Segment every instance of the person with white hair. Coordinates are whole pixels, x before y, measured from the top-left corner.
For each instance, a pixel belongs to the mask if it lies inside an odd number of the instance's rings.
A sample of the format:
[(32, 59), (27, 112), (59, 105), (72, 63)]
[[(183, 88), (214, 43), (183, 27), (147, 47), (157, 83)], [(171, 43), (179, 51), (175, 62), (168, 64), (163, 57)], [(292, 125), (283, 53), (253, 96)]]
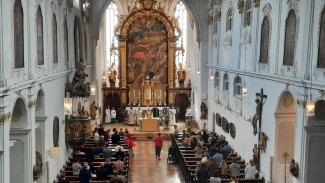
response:
[(210, 183), (221, 183), (221, 179), (218, 177), (211, 177), (210, 179)]

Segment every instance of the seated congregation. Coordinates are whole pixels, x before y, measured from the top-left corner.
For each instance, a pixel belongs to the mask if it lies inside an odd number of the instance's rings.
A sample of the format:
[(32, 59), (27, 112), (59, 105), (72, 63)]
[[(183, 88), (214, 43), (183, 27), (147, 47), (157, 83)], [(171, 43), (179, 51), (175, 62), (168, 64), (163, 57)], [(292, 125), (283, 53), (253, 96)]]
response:
[(264, 182), (264, 179), (258, 178), (259, 176), (253, 160), (250, 160), (248, 165), (230, 146), (223, 135), (220, 136), (215, 133), (208, 134), (205, 130), (203, 130), (197, 133), (192, 132), (188, 134), (184, 130), (182, 134), (174, 134), (174, 138), (172, 138), (172, 145), (175, 150), (176, 162), (180, 167), (186, 181), (187, 182), (193, 182), (204, 183), (208, 182), (215, 183), (224, 183), (229, 182), (233, 183), (242, 182), (260, 183)]
[(59, 183), (75, 183), (79, 182), (82, 183), (124, 183), (128, 182), (129, 157), (132, 147), (135, 146), (130, 137), (131, 136), (126, 128), (124, 132), (121, 127), (120, 131), (114, 128), (112, 134), (110, 129), (104, 131), (103, 127), (99, 126), (93, 133), (93, 138), (88, 139), (82, 146), (79, 151), (72, 153), (72, 156), (63, 168), (58, 176), (59, 178)]

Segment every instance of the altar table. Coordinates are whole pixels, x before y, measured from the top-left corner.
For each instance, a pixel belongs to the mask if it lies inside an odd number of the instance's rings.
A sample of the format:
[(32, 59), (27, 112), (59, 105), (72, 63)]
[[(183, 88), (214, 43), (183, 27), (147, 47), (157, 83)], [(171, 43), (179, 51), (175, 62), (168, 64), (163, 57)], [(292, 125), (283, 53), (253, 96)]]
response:
[(140, 130), (143, 132), (158, 132), (159, 130), (159, 118), (152, 118), (150, 119), (146, 118), (142, 118), (141, 122), (140, 123)]

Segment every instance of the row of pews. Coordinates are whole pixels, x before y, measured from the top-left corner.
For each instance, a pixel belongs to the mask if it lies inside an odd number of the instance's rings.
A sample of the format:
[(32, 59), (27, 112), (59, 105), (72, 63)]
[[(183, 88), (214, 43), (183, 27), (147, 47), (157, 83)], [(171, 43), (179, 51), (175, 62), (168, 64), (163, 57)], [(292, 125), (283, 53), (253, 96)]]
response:
[[(78, 159), (80, 164), (83, 165), (84, 163), (88, 163), (88, 161), (92, 155), (92, 148), (99, 142), (89, 138), (81, 148), (79, 153), (72, 153), (70, 158), (69, 159), (60, 171), (60, 175), (57, 175), (58, 180), (62, 172), (63, 173), (67, 174), (66, 175), (65, 179), (70, 180), (70, 183), (79, 183), (79, 176), (77, 176), (73, 175), (72, 164)], [(121, 137), (120, 141), (125, 153), (125, 158), (124, 162), (125, 166), (123, 172), (124, 177), (125, 175), (125, 182), (128, 182), (129, 159), (129, 146), (125, 144), (124, 143), (124, 139), (125, 138)], [(92, 174), (96, 174), (96, 169), (100, 167), (100, 164), (104, 162), (105, 163), (102, 152), (99, 158), (94, 158), (91, 164), (94, 166), (95, 170)], [(118, 144), (112, 144), (111, 140), (108, 141), (106, 141), (106, 143), (111, 150), (113, 151), (113, 155), (111, 159), (111, 164), (118, 160), (115, 156), (115, 148)], [(94, 178), (89, 182), (94, 183), (108, 183), (111, 181), (107, 180), (97, 180)], [(115, 177), (115, 175), (108, 175), (108, 179)], [(58, 183), (59, 182), (54, 180), (54, 183)]]
[[(177, 142), (182, 138), (178, 137), (177, 138), (173, 137), (172, 140), (172, 146), (177, 149), (176, 150), (176, 163), (179, 165), (183, 175), (187, 183), (195, 183), (199, 182), (195, 175), (197, 164), (202, 160), (203, 156), (201, 157), (195, 157), (195, 152), (193, 149), (192, 151), (190, 147), (183, 147), (181, 143)], [(241, 174), (240, 178), (237, 179), (239, 183), (264, 183), (264, 179), (245, 179), (245, 170), (246, 164), (237, 153), (233, 153), (227, 158), (227, 162), (228, 166), (233, 162), (233, 159), (237, 159), (237, 163), (240, 164), (241, 168)], [(203, 152), (207, 151), (208, 149), (208, 143), (204, 143), (203, 146)], [(229, 179), (221, 179), (223, 183), (229, 183), (233, 180)], [(206, 181), (209, 182), (209, 179)]]

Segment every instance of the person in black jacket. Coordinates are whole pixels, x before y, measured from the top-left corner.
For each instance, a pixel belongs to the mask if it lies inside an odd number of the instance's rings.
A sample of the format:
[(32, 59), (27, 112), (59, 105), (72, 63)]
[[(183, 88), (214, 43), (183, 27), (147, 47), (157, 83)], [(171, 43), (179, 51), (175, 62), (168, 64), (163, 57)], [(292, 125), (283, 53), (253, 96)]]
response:
[(108, 171), (108, 175), (114, 175), (114, 172), (113, 165), (108, 158), (104, 166)]
[(120, 135), (118, 135), (118, 131), (115, 131), (111, 138), (112, 142), (112, 144), (117, 144), (118, 141), (120, 141)]
[(96, 172), (97, 180), (107, 180), (108, 178), (107, 179), (108, 174), (108, 170), (103, 166), (106, 164), (102, 163), (101, 163), (99, 168), (97, 168)]
[(203, 130), (203, 135), (202, 136), (204, 143), (208, 143), (209, 136), (206, 131), (207, 130)]
[(70, 180), (66, 180), (65, 177), (66, 177), (65, 173), (62, 173), (60, 177), (59, 183), (70, 183)]
[(98, 129), (98, 133), (100, 137), (101, 136), (104, 135), (104, 129), (102, 125), (100, 125)]

